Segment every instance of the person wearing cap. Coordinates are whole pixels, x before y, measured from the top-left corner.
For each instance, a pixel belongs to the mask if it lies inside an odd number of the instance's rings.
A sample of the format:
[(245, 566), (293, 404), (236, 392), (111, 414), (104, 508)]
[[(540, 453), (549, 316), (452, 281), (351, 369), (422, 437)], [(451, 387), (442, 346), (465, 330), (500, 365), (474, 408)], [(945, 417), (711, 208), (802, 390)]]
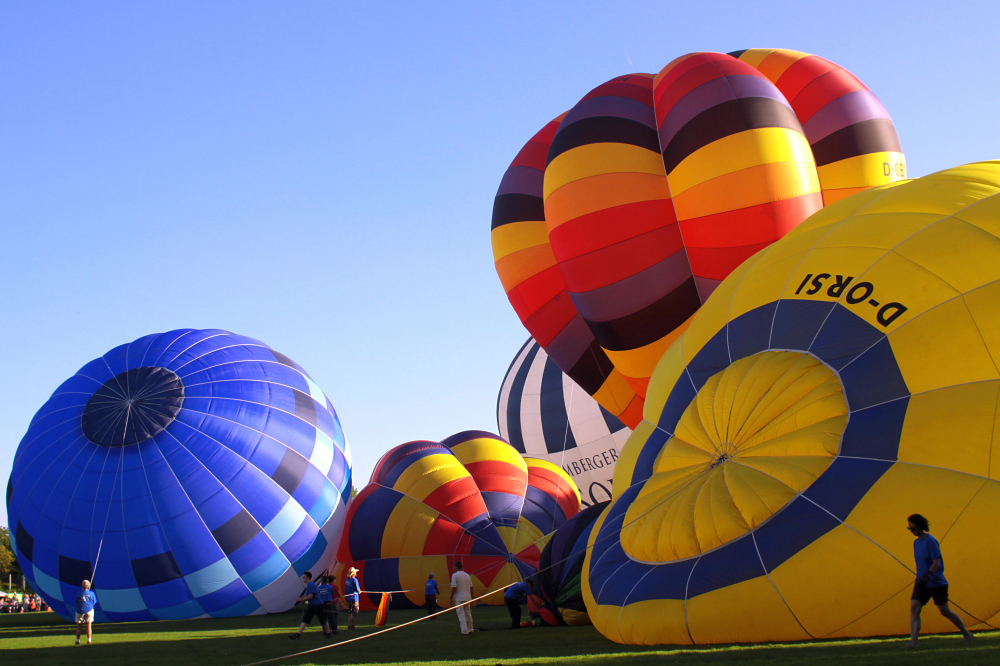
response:
[(456, 609), (460, 622), (461, 635), (471, 635), (474, 631), (471, 610), (469, 602), (474, 598), (474, 590), (471, 578), (464, 570), (462, 562), (454, 562), (455, 571), (451, 578), (451, 605)]
[[(425, 600), (428, 610), (428, 616), (433, 615), (437, 610), (437, 603), (439, 592), (438, 584), (435, 578), (435, 574), (432, 572), (428, 574), (428, 579), (425, 584)], [(434, 621), (436, 618), (432, 617), (430, 621)]]
[(358, 569), (351, 567), (348, 571), (348, 577), (345, 582), (345, 593), (344, 597), (347, 605), (348, 617), (348, 629), (353, 631), (355, 628), (355, 619), (360, 609), (360, 584), (357, 578)]
[(76, 645), (80, 644), (82, 625), (86, 623), (87, 641), (88, 645), (92, 643), (92, 624), (95, 612), (95, 606), (97, 601), (95, 593), (91, 589), (91, 584), (89, 580), (82, 580), (82, 588), (75, 598), (76, 606)]

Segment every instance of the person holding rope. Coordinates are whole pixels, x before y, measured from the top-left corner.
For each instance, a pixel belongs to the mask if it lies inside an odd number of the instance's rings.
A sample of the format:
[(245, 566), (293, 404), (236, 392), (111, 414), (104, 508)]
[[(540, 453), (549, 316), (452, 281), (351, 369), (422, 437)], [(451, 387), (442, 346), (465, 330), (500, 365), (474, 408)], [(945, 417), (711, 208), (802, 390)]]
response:
[(95, 612), (95, 606), (97, 601), (95, 593), (91, 589), (91, 582), (87, 580), (82, 580), (82, 588), (75, 598), (76, 606), (76, 645), (80, 645), (82, 625), (86, 623), (87, 643), (88, 645), (92, 644), (92, 624)]
[(328, 638), (333, 637), (326, 619), (324, 611), (324, 604), (319, 592), (317, 585), (312, 581), (312, 573), (308, 571), (302, 575), (302, 581), (306, 586), (304, 593), (297, 601), (297, 603), (306, 602), (307, 604), (297, 633), (289, 634), (289, 638), (295, 640), (300, 639), (306, 626), (311, 623), (313, 617), (319, 616), (323, 625), (324, 635)]
[(906, 647), (912, 648), (916, 647), (921, 626), (920, 614), (923, 607), (932, 597), (941, 615), (951, 621), (961, 632), (966, 642), (973, 641), (973, 635), (964, 625), (960, 617), (950, 609), (948, 601), (948, 582), (944, 576), (944, 564), (938, 541), (929, 532), (929, 521), (920, 514), (912, 514), (907, 519), (907, 529), (915, 538), (913, 545), (917, 576), (911, 597), (911, 638)]
[[(463, 569), (463, 563), (455, 561), (454, 565), (455, 571), (451, 578), (451, 606), (471, 601), (474, 597), (474, 590), (471, 578)], [(456, 607), (462, 635), (471, 635), (474, 631), (470, 604), (466, 603)]]
[(347, 606), (348, 618), (348, 630), (355, 631), (355, 619), (359, 612), (360, 608), (360, 584), (357, 578), (358, 569), (351, 567), (348, 571), (348, 577), (345, 583), (345, 601)]

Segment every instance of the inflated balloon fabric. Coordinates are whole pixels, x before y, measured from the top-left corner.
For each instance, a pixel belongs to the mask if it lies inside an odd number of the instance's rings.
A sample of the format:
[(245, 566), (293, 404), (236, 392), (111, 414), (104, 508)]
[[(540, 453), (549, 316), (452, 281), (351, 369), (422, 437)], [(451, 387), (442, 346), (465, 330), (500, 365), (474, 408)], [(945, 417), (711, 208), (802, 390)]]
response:
[[(392, 595), (394, 608), (412, 608), (424, 605), (424, 584), (430, 572), (436, 575), (443, 599), (448, 599), (450, 577), (458, 560), (472, 579), (477, 596), (503, 587), (535, 572), (547, 537), (580, 509), (579, 495), (569, 476), (554, 464), (541, 460), (523, 458), (511, 445), (491, 433), (467, 430), (439, 442), (415, 441), (393, 448), (379, 461), (368, 485), (352, 500), (338, 553), (339, 571), (356, 566), (361, 589), (375, 594), (361, 596), (364, 608), (378, 604), (381, 592), (404, 592)], [(503, 604), (501, 594), (488, 601)], [(344, 575), (338, 574), (338, 584), (342, 589)]]
[[(696, 53), (677, 58), (656, 74), (628, 74), (597, 87), (530, 141), (505, 175), (495, 201), (492, 229), (495, 262), (508, 296), (525, 326), (565, 372), (629, 427), (635, 427), (653, 368), (710, 293), (740, 263), (779, 238), (824, 205), (856, 191), (905, 178), (905, 164), (892, 122), (875, 96), (849, 72), (816, 56), (784, 50), (749, 50), (732, 54)], [(544, 168), (539, 153), (548, 145)], [(623, 380), (636, 396), (620, 388)]]
[[(704, 304), (685, 333), (663, 356), (650, 383), (644, 418), (624, 448), (615, 472), (614, 499), (592, 534), (583, 582), (590, 617), (605, 636), (623, 643), (727, 643), (898, 634), (909, 632), (909, 600), (914, 580), (913, 537), (904, 529), (910, 513), (925, 514), (942, 547), (953, 608), (971, 628), (1000, 624), (1000, 539), (993, 528), (1000, 516), (1000, 456), (995, 456), (1000, 370), (1000, 162), (969, 165), (855, 194), (822, 210), (735, 270)], [(924, 613), (924, 631), (954, 630), (938, 613)]]
[(536, 613), (549, 623), (574, 625), (591, 624), (582, 594), (581, 579), (589, 538), (594, 525), (609, 503), (603, 502), (585, 509), (568, 520), (556, 530), (542, 552), (539, 564), (539, 573), (534, 577), (536, 597), (540, 597), (548, 613)]
[(17, 450), (6, 496), (12, 544), (28, 583), (62, 617), (71, 619), (82, 580), (92, 579), (97, 598), (96, 621), (123, 621), (247, 615), (291, 609), (301, 590), (300, 573), (332, 565), (351, 487), (350, 453), (332, 403), (299, 365), (257, 340), (220, 330), (183, 329), (145, 337), (118, 347), (83, 367), (55, 391), (34, 417)]
[(534, 339), (529, 339), (519, 351), (507, 372), (498, 397), (497, 420), (501, 436), (521, 453), (529, 457), (546, 459), (561, 467), (575, 482), (585, 505), (590, 505), (610, 499), (613, 472), (618, 453), (632, 431), (584, 391), (556, 365)]

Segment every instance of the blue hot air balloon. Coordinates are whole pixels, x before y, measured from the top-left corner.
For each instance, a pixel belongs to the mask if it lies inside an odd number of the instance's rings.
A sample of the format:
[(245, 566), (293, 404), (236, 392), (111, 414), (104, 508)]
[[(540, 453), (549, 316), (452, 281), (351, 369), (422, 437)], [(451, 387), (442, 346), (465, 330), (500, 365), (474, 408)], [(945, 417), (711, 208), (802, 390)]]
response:
[(35, 415), (17, 450), (6, 496), (12, 544), (28, 582), (58, 614), (68, 619), (74, 612), (74, 600), (83, 579), (92, 579), (98, 600), (96, 621), (125, 621), (247, 615), (288, 610), (301, 592), (300, 573), (332, 566), (351, 487), (350, 453), (333, 405), (300, 365), (257, 340), (221, 330), (184, 329), (145, 337), (114, 349), (86, 365), (62, 384)]

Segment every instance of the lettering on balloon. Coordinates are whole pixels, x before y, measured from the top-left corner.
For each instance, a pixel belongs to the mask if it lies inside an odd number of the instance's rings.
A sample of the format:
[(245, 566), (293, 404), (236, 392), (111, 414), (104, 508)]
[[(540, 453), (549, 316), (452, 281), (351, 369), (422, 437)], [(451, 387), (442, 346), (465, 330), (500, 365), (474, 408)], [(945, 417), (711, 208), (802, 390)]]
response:
[(818, 294), (825, 289), (825, 296), (839, 300), (843, 295), (843, 301), (849, 305), (867, 305), (877, 310), (875, 317), (877, 322), (885, 329), (908, 310), (907, 306), (895, 301), (884, 303), (873, 297), (875, 286), (869, 281), (855, 281), (854, 276), (848, 276), (825, 273), (814, 274), (810, 273), (803, 278), (795, 292), (796, 295), (802, 294), (811, 296)]

